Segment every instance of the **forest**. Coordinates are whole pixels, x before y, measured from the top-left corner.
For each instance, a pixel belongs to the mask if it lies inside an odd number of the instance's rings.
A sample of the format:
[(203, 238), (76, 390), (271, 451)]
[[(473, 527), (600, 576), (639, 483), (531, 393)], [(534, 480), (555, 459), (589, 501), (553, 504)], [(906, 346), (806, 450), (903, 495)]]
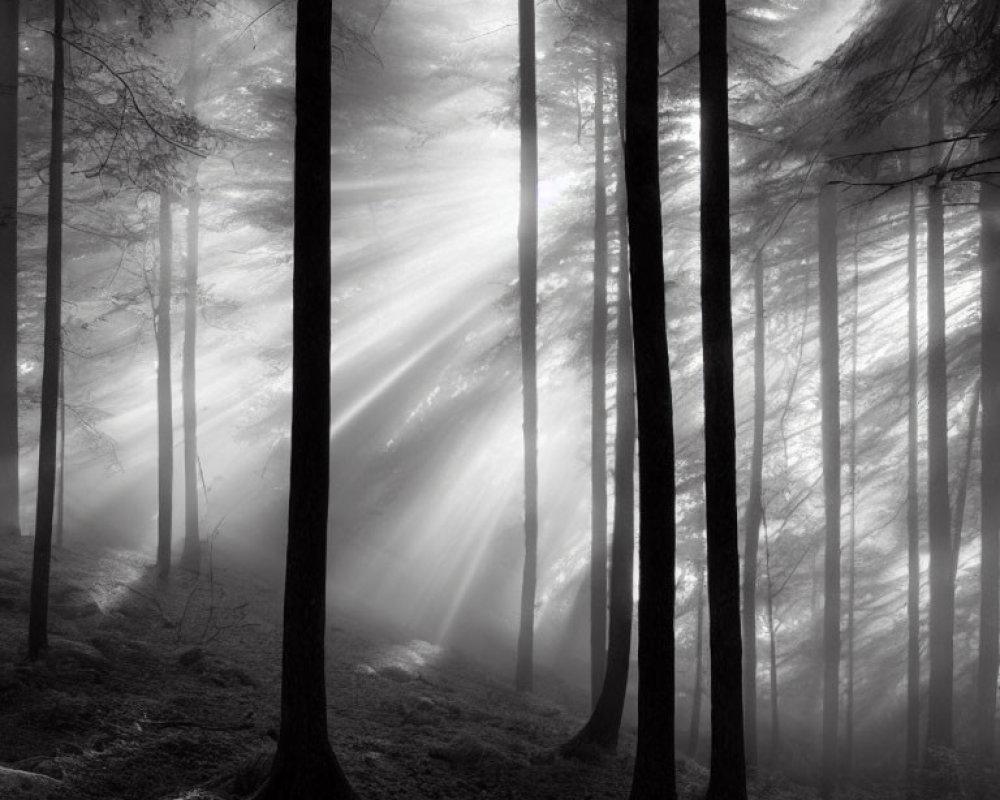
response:
[(37, 0), (0, 0), (0, 800), (350, 800), (502, 798), (506, 800), (987, 800), (1000, 797), (997, 710), (1000, 632), (1000, 170), (1000, 5), (991, 0)]

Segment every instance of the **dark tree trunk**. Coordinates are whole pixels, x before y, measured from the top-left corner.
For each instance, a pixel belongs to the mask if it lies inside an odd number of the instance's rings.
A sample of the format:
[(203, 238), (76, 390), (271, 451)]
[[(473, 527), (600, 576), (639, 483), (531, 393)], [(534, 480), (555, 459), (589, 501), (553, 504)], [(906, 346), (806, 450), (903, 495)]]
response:
[(697, 591), (698, 601), (696, 619), (695, 650), (695, 674), (692, 692), (692, 702), (687, 751), (688, 757), (694, 759), (697, 754), (700, 737), (700, 727), (702, 708), (703, 680), (704, 628), (704, 569), (699, 569)]
[(740, 583), (736, 499), (736, 473), (729, 211), (727, 11), (725, 0), (699, 0), (701, 144), (701, 284), (705, 429), (705, 497), (707, 532), (711, 715), (711, 766), (707, 800), (738, 800), (746, 797), (740, 622)]
[[(952, 578), (952, 552), (948, 482), (948, 447), (945, 283), (944, 278), (944, 222), (943, 187), (936, 183), (928, 186), (927, 235), (927, 277), (928, 329), (927, 370), (928, 392), (928, 513), (930, 549), (930, 603), (929, 636), (930, 670), (928, 700), (927, 749), (939, 747), (950, 748), (953, 742), (954, 612), (954, 582)], [(932, 141), (943, 139), (943, 104), (939, 94), (933, 93), (929, 106), (929, 134)]]
[[(1000, 186), (994, 177), (980, 183), (981, 251), (982, 282), (981, 287), (982, 330), (981, 377), (982, 423), (981, 428), (981, 487), (982, 516), (980, 584), (981, 597), (980, 620), (980, 647), (977, 680), (977, 713), (976, 718), (978, 747), (981, 759), (988, 764), (994, 760), (997, 674), (1000, 655), (997, 644), (1000, 637), (1000, 480)], [(1000, 134), (992, 134), (982, 145), (984, 153), (1000, 158)]]
[(17, 385), (17, 260), (18, 110), (18, 53), (19, 4), (16, 0), (0, 3), (0, 538), (19, 533), (19, 473)]
[(952, 547), (952, 559), (951, 563), (952, 581), (956, 580), (961, 548), (965, 507), (967, 495), (968, 481), (971, 470), (972, 459), (977, 427), (977, 420), (980, 401), (981, 380), (977, 380), (973, 387), (969, 410), (963, 461), (955, 493), (954, 510), (951, 521), (952, 525), (951, 539)]
[(840, 557), (841, 467), (839, 393), (839, 367), (837, 245), (837, 205), (833, 188), (825, 185), (820, 192), (819, 223), (819, 266), (822, 428), (825, 507), (825, 533), (822, 749), (820, 791), (824, 798), (832, 797), (837, 779), (837, 751), (840, 643)]
[(160, 580), (169, 578), (171, 562), (172, 529), (173, 469), (173, 429), (171, 375), (171, 332), (172, 254), (173, 245), (171, 204), (172, 196), (169, 189), (163, 189), (160, 194), (159, 217), (160, 266), (156, 320), (157, 366), (158, 460), (158, 528), (157, 573)]
[(757, 661), (756, 602), (759, 535), (762, 507), (763, 440), (765, 411), (765, 326), (763, 288), (763, 262), (759, 254), (754, 263), (754, 296), (755, 322), (754, 345), (754, 414), (750, 485), (745, 518), (745, 534), (743, 600), (743, 688), (747, 763), (752, 766), (758, 763), (757, 724)]
[(198, 572), (200, 568), (199, 518), (196, 389), (196, 319), (198, 278), (200, 193), (196, 174), (189, 189), (187, 222), (186, 226), (187, 242), (185, 281), (184, 332), (182, 379), (184, 445), (185, 530), (182, 564), (186, 570)]
[(626, 135), (625, 139), (632, 307), (638, 415), (640, 502), (639, 676), (638, 733), (630, 800), (672, 800), (676, 797), (674, 668), (675, 472), (672, 396), (666, 330), (658, 142), (658, 48), (659, 12), (657, 0), (627, 0)]
[(592, 350), (592, 379), (591, 482), (592, 486), (590, 599), (591, 603), (591, 705), (596, 708), (604, 678), (606, 658), (607, 610), (608, 597), (607, 508), (606, 378), (608, 241), (604, 152), (605, 141), (602, 55), (598, 46), (595, 59), (595, 108), (594, 112), (595, 148), (594, 296)]
[(330, 363), (331, 334), (330, 189), (331, 36), (332, 6), (323, 0), (299, 0), (296, 29), (296, 125), (295, 129), (292, 414), (290, 482), (283, 625), (281, 719), (277, 750), (270, 776), (253, 800), (286, 800), (290, 798), (327, 798), (345, 800), (356, 797), (329, 745), (325, 680), (325, 601), (329, 489)]
[(55, 542), (57, 547), (63, 546), (65, 499), (65, 455), (66, 433), (65, 376), (65, 354), (61, 353), (59, 369), (59, 391), (58, 395), (59, 413), (59, 420), (58, 424), (59, 436), (58, 451), (59, 455), (58, 470), (58, 486), (55, 504)]
[[(599, 698), (591, 716), (584, 728), (561, 749), (565, 756), (586, 755), (591, 744), (614, 752), (617, 746), (627, 687), (630, 657), (633, 603), (634, 511), (635, 412), (634, 373), (628, 268), (628, 254), (625, 185), (620, 172), (616, 194), (620, 244), (617, 311), (617, 361), (614, 528), (611, 551), (610, 604), (607, 665)], [(624, 116), (619, 108), (619, 120)]]
[(538, 231), (537, 208), (538, 160), (535, 65), (535, 21), (533, 0), (518, 0), (520, 84), (520, 210), (518, 234), (523, 413), (525, 502), (525, 557), (523, 573), (515, 686), (521, 691), (531, 691), (533, 687), (533, 648), (534, 610), (537, 576), (538, 498), (537, 433), (538, 408), (536, 367), (537, 279), (537, 239)]
[(916, 186), (910, 190), (909, 207), (908, 257), (908, 401), (907, 424), (908, 477), (907, 488), (908, 573), (907, 614), (908, 623), (907, 659), (906, 772), (909, 791), (914, 791), (919, 759), (920, 715), (920, 567), (919, 534), (918, 457), (918, 393), (917, 258)]
[(35, 661), (47, 647), (47, 617), (56, 470), (57, 418), (59, 371), (61, 355), (62, 233), (63, 171), (64, 45), (63, 39), (65, 0), (54, 0), (53, 67), (46, 264), (46, 296), (44, 310), (44, 343), (39, 444), (39, 463), (35, 534), (30, 601), (28, 644), (28, 658)]

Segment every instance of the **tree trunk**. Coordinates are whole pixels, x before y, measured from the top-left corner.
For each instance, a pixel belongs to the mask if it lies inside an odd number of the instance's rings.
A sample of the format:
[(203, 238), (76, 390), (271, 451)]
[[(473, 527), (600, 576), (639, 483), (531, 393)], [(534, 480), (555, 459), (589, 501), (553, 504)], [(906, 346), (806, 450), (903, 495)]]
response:
[(173, 436), (171, 370), (171, 326), (170, 322), (172, 283), (172, 250), (173, 246), (171, 205), (172, 199), (170, 190), (165, 188), (160, 193), (159, 218), (160, 266), (156, 320), (157, 366), (158, 460), (158, 529), (157, 572), (159, 580), (165, 580), (169, 577), (171, 557), (173, 470)]
[(19, 470), (17, 380), (17, 264), (18, 113), (18, 57), (20, 50), (18, 41), (19, 7), (17, 0), (8, 0), (0, 4), (0, 537), (19, 534)]
[(44, 310), (44, 343), (39, 444), (39, 463), (36, 520), (29, 613), (28, 654), (30, 660), (36, 660), (47, 647), (47, 616), (56, 469), (57, 417), (59, 370), (61, 354), (62, 233), (63, 169), (64, 54), (63, 32), (66, 0), (54, 0), (53, 65), (46, 264), (46, 296)]
[(538, 411), (536, 349), (537, 299), (537, 239), (538, 231), (537, 208), (538, 160), (535, 67), (535, 30), (534, 3), (530, 0), (518, 0), (520, 79), (520, 210), (518, 234), (523, 413), (525, 502), (525, 550), (515, 684), (518, 690), (531, 691), (533, 687), (533, 645), (534, 611), (537, 576), (538, 499), (537, 432)]
[(592, 486), (590, 599), (591, 603), (591, 705), (596, 708), (604, 678), (606, 659), (607, 610), (608, 594), (607, 514), (606, 373), (605, 367), (607, 344), (607, 297), (608, 247), (605, 168), (604, 161), (604, 112), (602, 55), (598, 46), (595, 58), (595, 108), (594, 112), (595, 148), (594, 296), (592, 350), (592, 379), (591, 482)]
[(185, 532), (182, 566), (186, 569), (197, 573), (200, 568), (199, 513), (197, 472), (198, 468), (196, 392), (196, 323), (198, 278), (200, 193), (196, 173), (189, 188), (186, 232), (187, 242), (185, 281), (184, 332), (182, 379), (184, 444)]
[(832, 798), (837, 776), (837, 749), (840, 645), (840, 556), (841, 468), (839, 396), (838, 280), (837, 273), (837, 205), (833, 188), (825, 185), (820, 192), (819, 225), (819, 261), (821, 380), (823, 460), (825, 503), (825, 532), (822, 749), (820, 791), (823, 798)]
[(270, 776), (253, 800), (284, 800), (288, 798), (327, 798), (345, 800), (356, 797), (329, 745), (325, 680), (325, 602), (329, 489), (331, 299), (330, 218), (331, 4), (322, 0), (299, 0), (296, 30), (296, 114), (294, 182), (292, 419), (288, 532), (283, 623), (281, 719), (277, 750)]
[(753, 766), (758, 763), (757, 726), (757, 660), (756, 605), (757, 569), (762, 501), (763, 442), (765, 409), (765, 325), (763, 291), (763, 262), (759, 254), (754, 263), (754, 297), (755, 319), (754, 348), (754, 422), (749, 496), (747, 500), (745, 524), (743, 603), (743, 686), (747, 764)]
[(908, 476), (907, 489), (907, 533), (908, 570), (907, 615), (908, 622), (907, 659), (906, 771), (908, 791), (914, 792), (919, 761), (920, 715), (920, 567), (919, 534), (918, 457), (918, 393), (917, 258), (917, 241), (916, 186), (911, 186), (909, 202), (908, 262), (908, 398), (907, 425)]
[(766, 605), (766, 613), (769, 642), (770, 698), (771, 726), (771, 744), (770, 761), (772, 766), (777, 767), (779, 763), (780, 745), (779, 689), (777, 671), (776, 640), (776, 625), (774, 617), (774, 604), (775, 592), (772, 579), (770, 549), (766, 525), (764, 529), (765, 553), (765, 567), (767, 588)]
[(666, 329), (658, 141), (658, 48), (659, 12), (657, 0), (627, 0), (626, 135), (625, 139), (632, 307), (638, 415), (640, 501), (639, 687), (637, 743), (630, 800), (676, 800), (674, 675), (675, 473), (672, 395)]
[[(584, 728), (562, 748), (563, 755), (585, 755), (591, 744), (614, 752), (617, 746), (628, 681), (633, 611), (634, 504), (635, 420), (635, 387), (628, 268), (627, 228), (625, 186), (622, 171), (617, 182), (616, 197), (620, 242), (617, 311), (617, 361), (614, 529), (611, 550), (610, 601), (607, 665), (599, 698), (591, 716)], [(620, 99), (619, 122), (624, 117)], [(618, 77), (623, 78), (623, 66)]]
[(729, 208), (727, 13), (725, 0), (699, 0), (701, 144), (701, 284), (705, 429), (705, 496), (707, 536), (711, 710), (711, 765), (707, 800), (738, 800), (746, 797), (740, 622), (740, 576), (737, 511)]
[(700, 726), (702, 706), (703, 682), (703, 668), (704, 590), (705, 574), (703, 569), (699, 569), (697, 593), (698, 601), (696, 620), (695, 657), (695, 677), (692, 692), (692, 702), (687, 751), (688, 757), (694, 759), (697, 754), (700, 737)]
[(59, 436), (58, 488), (55, 503), (55, 541), (57, 547), (62, 547), (64, 531), (65, 481), (66, 408), (65, 403), (65, 354), (61, 353), (59, 369), (59, 390), (58, 394), (59, 416), (58, 428)]
[[(993, 177), (980, 183), (981, 251), (982, 272), (981, 295), (982, 323), (981, 382), (982, 423), (981, 428), (981, 541), (982, 545), (980, 575), (981, 597), (976, 722), (979, 754), (984, 764), (992, 764), (995, 752), (995, 719), (1000, 630), (1000, 498), (997, 491), (1000, 486), (1000, 186)], [(986, 155), (1000, 157), (1000, 134), (993, 133), (981, 146)]]
[[(950, 748), (953, 742), (954, 606), (954, 582), (951, 577), (952, 552), (948, 482), (948, 447), (945, 283), (944, 278), (944, 214), (942, 185), (935, 183), (928, 186), (927, 237), (927, 280), (928, 328), (927, 369), (928, 393), (928, 506), (930, 553), (930, 604), (929, 637), (930, 671), (928, 700), (927, 749), (938, 747)], [(932, 93), (929, 109), (929, 134), (932, 141), (940, 141), (944, 136), (942, 100), (937, 93)]]
[(963, 461), (955, 493), (954, 510), (951, 521), (952, 525), (951, 537), (952, 553), (951, 567), (952, 581), (956, 581), (961, 548), (965, 507), (967, 495), (968, 481), (971, 470), (973, 451), (976, 434), (978, 412), (980, 401), (981, 380), (977, 380), (973, 388), (970, 404)]
[(851, 358), (848, 451), (848, 479), (850, 499), (847, 569), (848, 575), (846, 645), (846, 686), (844, 732), (844, 744), (842, 772), (844, 781), (850, 784), (853, 765), (854, 733), (855, 653), (856, 548), (857, 522), (857, 381), (859, 301), (858, 227), (855, 219), (854, 230), (851, 335)]

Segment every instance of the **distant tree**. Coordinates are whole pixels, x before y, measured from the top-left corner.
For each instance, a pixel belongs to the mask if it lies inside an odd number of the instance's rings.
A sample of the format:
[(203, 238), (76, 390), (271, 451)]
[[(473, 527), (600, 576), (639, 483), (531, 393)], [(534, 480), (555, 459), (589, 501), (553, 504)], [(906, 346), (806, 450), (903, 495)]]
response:
[(907, 475), (907, 549), (908, 571), (907, 606), (907, 667), (906, 766), (908, 791), (914, 792), (919, 758), (920, 720), (920, 566), (918, 468), (918, 326), (917, 227), (916, 198), (917, 190), (914, 185), (909, 191), (907, 264), (908, 268), (907, 295)]
[(597, 45), (595, 52), (594, 144), (595, 148), (594, 187), (595, 204), (594, 219), (594, 279), (592, 340), (591, 451), (591, 602), (591, 703), (596, 707), (604, 679), (606, 661), (607, 609), (608, 596), (607, 583), (607, 480), (606, 387), (608, 239), (606, 197), (604, 113), (604, 78), (601, 48)]
[(61, 353), (63, 154), (63, 126), (65, 79), (64, 26), (65, 0), (53, 0), (53, 65), (46, 263), (46, 294), (44, 312), (44, 343), (36, 523), (31, 584), (28, 641), (28, 655), (30, 660), (37, 660), (48, 646), (47, 631), (48, 601), (56, 470), (57, 416), (59, 376)]
[(161, 580), (167, 579), (170, 574), (172, 541), (173, 467), (173, 437), (171, 363), (171, 329), (172, 259), (173, 239), (172, 235), (171, 190), (166, 188), (159, 193), (159, 238), (160, 260), (156, 313), (157, 377), (158, 459), (158, 527), (157, 572)]
[(296, 113), (294, 181), (292, 422), (288, 533), (284, 599), (280, 730), (276, 754), (268, 780), (253, 796), (254, 800), (286, 800), (290, 798), (327, 798), (349, 800), (355, 796), (329, 744), (325, 682), (325, 630), (330, 440), (331, 262), (330, 249), (330, 147), (332, 6), (324, 0), (300, 0), (297, 11), (296, 38)]
[(687, 749), (687, 756), (692, 759), (696, 757), (700, 740), (700, 726), (702, 713), (704, 642), (704, 616), (705, 572), (703, 567), (699, 567), (698, 571), (696, 624), (695, 637), (695, 654), (694, 681), (692, 689), (692, 702)]
[(705, 430), (705, 491), (710, 654), (711, 726), (711, 766), (707, 800), (738, 800), (746, 797), (740, 625), (740, 577), (737, 523), (735, 428), (731, 291), (727, 21), (726, 0), (699, 0), (699, 16), (701, 200), (701, 289)]
[(186, 226), (187, 247), (185, 265), (184, 336), (182, 370), (183, 421), (184, 439), (185, 533), (182, 564), (186, 570), (198, 572), (200, 566), (199, 511), (197, 474), (198, 470), (196, 390), (196, 351), (199, 227), (200, 192), (196, 174), (188, 189), (188, 210)]
[(675, 505), (676, 501), (672, 394), (666, 331), (661, 207), (659, 183), (658, 84), (659, 0), (627, 0), (626, 134), (625, 140), (632, 307), (638, 417), (640, 502), (639, 633), (638, 658), (639, 676), (638, 727), (631, 800), (672, 800), (676, 797), (674, 638)]
[(820, 792), (823, 798), (832, 798), (837, 779), (840, 639), (840, 565), (841, 467), (839, 393), (839, 314), (837, 264), (837, 202), (834, 187), (825, 184), (819, 193), (819, 281), (822, 439), (823, 445), (823, 478), (825, 498), (825, 557), (824, 576), (822, 746)]
[(0, 5), (0, 537), (19, 533), (19, 471), (17, 377), (17, 263), (18, 110), (19, 1), (8, 0)]
[(55, 515), (54, 534), (56, 546), (60, 548), (63, 544), (64, 531), (65, 491), (66, 405), (65, 400), (65, 352), (63, 352), (60, 359), (58, 405), (59, 410), (58, 429), (59, 433), (58, 454), (58, 487), (55, 502)]
[(533, 0), (518, 0), (520, 107), (520, 207), (518, 234), (521, 354), (522, 366), (525, 507), (525, 549), (515, 685), (521, 691), (531, 691), (533, 687), (533, 657), (534, 611), (537, 577), (538, 498), (537, 418), (538, 414), (536, 347), (537, 310), (538, 190), (538, 158), (535, 62), (535, 13)]

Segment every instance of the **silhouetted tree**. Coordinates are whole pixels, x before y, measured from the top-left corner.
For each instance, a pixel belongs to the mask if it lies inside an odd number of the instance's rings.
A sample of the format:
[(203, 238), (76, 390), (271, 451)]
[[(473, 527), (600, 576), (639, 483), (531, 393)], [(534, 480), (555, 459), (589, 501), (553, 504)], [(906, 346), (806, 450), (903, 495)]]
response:
[(533, 686), (533, 652), (534, 610), (537, 576), (538, 500), (537, 419), (538, 414), (536, 357), (538, 216), (537, 211), (538, 159), (535, 64), (535, 14), (533, 0), (518, 0), (520, 87), (520, 210), (518, 236), (523, 409), (525, 503), (525, 558), (523, 574), (515, 684), (519, 690), (530, 691)]
[(701, 200), (701, 287), (705, 430), (705, 502), (706, 512), (711, 704), (711, 766), (707, 800), (738, 800), (746, 797), (740, 626), (740, 577), (737, 527), (735, 431), (729, 211), (729, 144), (727, 29), (726, 0), (699, 0), (699, 17)]
[(640, 542), (639, 648), (638, 655), (639, 680), (638, 727), (631, 800), (672, 800), (676, 797), (674, 663), (675, 474), (672, 394), (666, 332), (658, 140), (658, 50), (659, 10), (657, 0), (627, 0), (626, 130), (625, 149), (639, 446)]
[(46, 262), (46, 294), (44, 312), (44, 342), (36, 522), (31, 585), (28, 642), (28, 658), (35, 661), (47, 647), (48, 598), (56, 471), (57, 417), (59, 374), (61, 350), (63, 147), (65, 75), (64, 30), (65, 0), (54, 0), (53, 65)]
[(186, 569), (197, 572), (200, 566), (197, 429), (196, 386), (196, 323), (197, 306), (200, 190), (195, 176), (188, 190), (188, 210), (186, 227), (187, 249), (186, 255), (182, 381), (184, 445), (185, 533), (182, 564)]
[(687, 755), (693, 759), (697, 754), (700, 738), (700, 725), (702, 712), (704, 635), (704, 593), (705, 573), (704, 568), (698, 568), (696, 625), (695, 638), (695, 673), (692, 691), (692, 701), (687, 750)]
[(19, 474), (17, 380), (17, 213), (18, 161), (18, 57), (20, 50), (18, 41), (19, 7), (17, 0), (8, 0), (0, 5), (0, 536), (19, 533)]
[(325, 601), (329, 486), (331, 303), (330, 219), (331, 208), (330, 179), (331, 48), (332, 8), (327, 0), (299, 0), (296, 27), (296, 115), (294, 183), (292, 419), (289, 506), (283, 624), (281, 718), (277, 750), (270, 775), (253, 800), (286, 800), (290, 798), (326, 798), (349, 800), (355, 796), (329, 744), (325, 682)]
[(159, 196), (159, 231), (160, 263), (156, 312), (158, 451), (158, 527), (157, 572), (161, 580), (168, 579), (171, 565), (173, 482), (173, 430), (171, 374), (171, 327), (172, 261), (173, 239), (172, 235), (171, 190), (162, 189)]
[(917, 320), (918, 286), (916, 187), (912, 186), (909, 194), (907, 263), (908, 267), (907, 300), (908, 349), (907, 372), (907, 475), (907, 549), (908, 571), (907, 606), (907, 701), (906, 724), (906, 767), (908, 791), (915, 791), (916, 772), (919, 765), (920, 715), (920, 568), (918, 470), (918, 325)]

